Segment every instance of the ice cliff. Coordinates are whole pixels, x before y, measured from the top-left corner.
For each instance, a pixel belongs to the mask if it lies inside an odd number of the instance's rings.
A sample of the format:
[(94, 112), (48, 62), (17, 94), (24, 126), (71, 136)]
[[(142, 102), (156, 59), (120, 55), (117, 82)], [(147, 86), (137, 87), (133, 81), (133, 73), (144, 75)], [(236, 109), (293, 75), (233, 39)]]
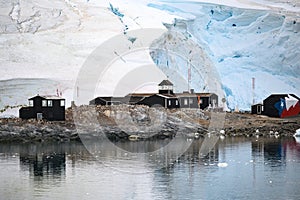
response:
[[(161, 46), (167, 46), (172, 51), (185, 54), (194, 64), (192, 70), (191, 84), (194, 89), (207, 91), (211, 90), (202, 81), (207, 69), (213, 69), (211, 65), (215, 66), (217, 71), (221, 78), (221, 84), (227, 98), (229, 108), (234, 109), (237, 105), (240, 109), (249, 110), (253, 99), (252, 90), (252, 77), (255, 77), (255, 85), (254, 96), (255, 102), (259, 102), (272, 93), (295, 93), (300, 96), (299, 86), (300, 82), (299, 76), (300, 74), (300, 42), (299, 38), (300, 34), (300, 20), (297, 14), (289, 12), (279, 12), (272, 10), (262, 10), (228, 7), (228, 6), (188, 2), (171, 2), (152, 3), (147, 5), (151, 7), (175, 14), (181, 18), (174, 21), (174, 23), (166, 25), (172, 38), (172, 42), (168, 42), (168, 38), (158, 41)], [(158, 51), (151, 56), (161, 69), (166, 71), (166, 68), (179, 70), (178, 74), (184, 74), (183, 78), (187, 79), (187, 63), (177, 58), (162, 51)], [(176, 37), (176, 31), (186, 35), (186, 40), (191, 42), (183, 42), (182, 38)], [(194, 51), (201, 48), (201, 51), (189, 57), (188, 52)], [(180, 46), (175, 44), (180, 42)], [(153, 46), (159, 46), (157, 43)], [(210, 79), (215, 77), (206, 77)]]

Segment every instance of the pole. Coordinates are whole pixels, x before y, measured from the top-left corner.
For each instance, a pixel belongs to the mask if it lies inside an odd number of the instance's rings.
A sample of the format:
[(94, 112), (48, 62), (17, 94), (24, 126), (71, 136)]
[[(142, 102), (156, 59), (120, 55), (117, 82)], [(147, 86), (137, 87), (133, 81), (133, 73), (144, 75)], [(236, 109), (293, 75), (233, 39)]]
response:
[(255, 103), (255, 79), (256, 78), (252, 77), (252, 94), (253, 100), (252, 104), (254, 105)]
[(188, 65), (188, 92), (190, 92), (190, 88), (191, 78), (191, 68), (190, 61), (192, 60), (189, 60)]

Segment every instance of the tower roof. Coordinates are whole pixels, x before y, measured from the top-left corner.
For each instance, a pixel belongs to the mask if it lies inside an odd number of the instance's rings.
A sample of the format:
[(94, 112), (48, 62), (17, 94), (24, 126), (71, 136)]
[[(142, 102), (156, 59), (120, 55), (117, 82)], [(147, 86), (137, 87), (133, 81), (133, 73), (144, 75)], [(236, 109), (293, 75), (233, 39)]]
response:
[(31, 98), (28, 99), (31, 100), (37, 97), (40, 97), (44, 99), (53, 100), (65, 100), (65, 99), (59, 96), (53, 95), (39, 95), (39, 94)]
[(168, 80), (163, 80), (158, 86), (168, 85), (169, 86), (173, 86), (172, 82), (171, 82)]

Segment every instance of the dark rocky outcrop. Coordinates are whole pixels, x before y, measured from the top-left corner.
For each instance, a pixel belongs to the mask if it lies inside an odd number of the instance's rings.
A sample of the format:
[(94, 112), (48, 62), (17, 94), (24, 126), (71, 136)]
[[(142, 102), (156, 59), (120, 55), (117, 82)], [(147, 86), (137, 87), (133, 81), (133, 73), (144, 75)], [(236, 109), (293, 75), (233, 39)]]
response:
[[(140, 139), (152, 139), (173, 138), (176, 134), (193, 133), (204, 129), (201, 125), (193, 122), (190, 117), (190, 121), (181, 119), (186, 114), (180, 110), (175, 110), (171, 111), (164, 109), (151, 108), (144, 106), (123, 106), (83, 106), (66, 109), (66, 121), (61, 122), (39, 121), (34, 119), (26, 120), (22, 120), (18, 118), (8, 119), (0, 119), (0, 141), (19, 141), (23, 142), (36, 141), (59, 141), (80, 140), (80, 138), (91, 139), (106, 137), (112, 140), (127, 140), (130, 135), (138, 135)], [(195, 111), (194, 115), (200, 115), (197, 117), (205, 120), (209, 118), (203, 114), (203, 112)]]

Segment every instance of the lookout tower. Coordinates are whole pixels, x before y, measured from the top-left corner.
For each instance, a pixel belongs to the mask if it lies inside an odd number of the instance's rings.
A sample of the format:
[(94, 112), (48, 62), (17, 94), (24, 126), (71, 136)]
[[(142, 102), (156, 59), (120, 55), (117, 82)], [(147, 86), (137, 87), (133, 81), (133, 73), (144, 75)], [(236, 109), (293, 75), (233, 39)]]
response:
[(173, 91), (173, 86), (172, 82), (171, 82), (168, 80), (163, 80), (158, 86), (159, 94), (174, 94)]

